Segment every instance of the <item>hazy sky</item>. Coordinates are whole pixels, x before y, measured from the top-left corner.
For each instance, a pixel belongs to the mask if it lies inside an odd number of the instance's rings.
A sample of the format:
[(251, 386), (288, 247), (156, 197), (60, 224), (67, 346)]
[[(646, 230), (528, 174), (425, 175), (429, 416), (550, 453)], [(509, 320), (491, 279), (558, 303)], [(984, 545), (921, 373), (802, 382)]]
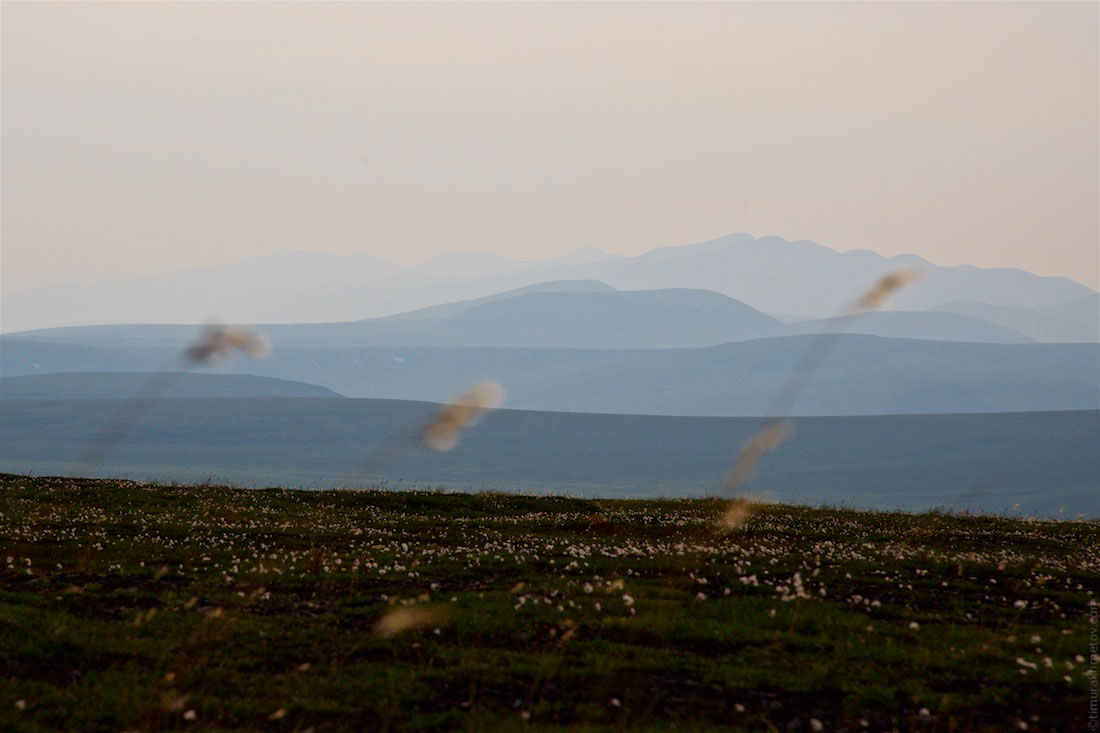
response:
[(938, 263), (1018, 267), (1100, 286), (1100, 3), (381, 4), (335, 3), (2, 3), (2, 270), (5, 289), (86, 273), (123, 275), (234, 261), (287, 248), (340, 252), (367, 251), (404, 264), (454, 250), (494, 251), (515, 259), (537, 259), (592, 245), (623, 255), (743, 231), (815, 240), (839, 250), (866, 248), (889, 254), (914, 251)]

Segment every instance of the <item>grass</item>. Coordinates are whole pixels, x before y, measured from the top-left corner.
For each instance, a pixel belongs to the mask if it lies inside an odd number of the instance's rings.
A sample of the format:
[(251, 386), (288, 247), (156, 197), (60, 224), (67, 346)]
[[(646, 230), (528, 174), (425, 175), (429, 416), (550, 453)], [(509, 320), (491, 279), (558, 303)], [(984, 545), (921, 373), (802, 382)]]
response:
[[(1022, 521), (991, 516), (885, 513), (767, 506), (736, 533), (720, 536), (711, 528), (726, 506), (718, 500), (593, 500), (559, 497), (417, 492), (256, 490), (3, 475), (0, 486), (0, 730), (225, 730), (492, 729), (563, 726), (579, 729), (886, 730), (1078, 730), (1087, 725), (1090, 675), (1090, 605), (1100, 590), (1100, 521)], [(413, 608), (422, 622), (390, 636), (378, 633), (380, 621)]]

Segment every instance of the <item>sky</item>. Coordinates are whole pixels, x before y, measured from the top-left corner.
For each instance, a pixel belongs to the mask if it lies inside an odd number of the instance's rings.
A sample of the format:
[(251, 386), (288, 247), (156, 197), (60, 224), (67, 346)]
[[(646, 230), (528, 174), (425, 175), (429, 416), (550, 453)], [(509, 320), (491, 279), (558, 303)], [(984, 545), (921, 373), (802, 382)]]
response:
[(836, 249), (919, 254), (938, 264), (1016, 267), (1100, 287), (1100, 7), (1098, 3), (277, 3), (3, 3), (0, 7), (2, 187), (0, 278), (9, 292), (69, 279), (101, 279), (228, 263), (285, 249), (347, 253), (365, 251), (404, 265), (447, 251), (493, 251), (515, 260), (543, 259), (591, 245), (620, 255), (742, 232), (816, 241)]

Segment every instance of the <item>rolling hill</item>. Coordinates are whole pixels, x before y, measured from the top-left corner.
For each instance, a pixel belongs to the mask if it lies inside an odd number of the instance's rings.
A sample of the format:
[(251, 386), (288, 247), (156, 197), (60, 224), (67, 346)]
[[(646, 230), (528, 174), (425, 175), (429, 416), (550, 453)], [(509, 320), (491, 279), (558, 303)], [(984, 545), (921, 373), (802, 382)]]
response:
[(202, 397), (316, 397), (339, 398), (340, 395), (324, 387), (286, 380), (243, 374), (220, 374), (185, 372), (66, 372), (68, 373), (37, 374), (0, 378), (0, 399), (81, 399), (126, 398), (146, 392), (154, 386), (163, 387), (163, 392), (158, 391), (159, 396), (171, 398)]
[[(949, 312), (919, 311), (880, 311), (862, 314), (856, 319), (845, 323), (843, 332), (896, 338), (983, 343), (1027, 343), (1035, 340), (1009, 328), (975, 317)], [(836, 323), (828, 319), (790, 322), (785, 329), (789, 334), (831, 332), (836, 332)]]
[[(720, 493), (720, 480), (742, 444), (762, 424), (758, 418), (702, 418), (497, 411), (468, 433), (456, 451), (425, 453), (411, 441), (436, 409), (435, 404), (371, 399), (263, 398), (159, 399), (97, 471), (102, 475), (194, 482), (212, 478), (247, 485), (328, 486), (372, 484), (383, 479), (390, 488), (425, 486), (566, 493), (588, 496), (682, 496)], [(1050, 515), (1099, 515), (1100, 466), (1094, 450), (1100, 435), (1100, 412), (1082, 411), (1024, 413), (796, 418), (794, 438), (763, 460), (749, 489), (789, 502), (916, 510), (936, 507)], [(102, 427), (124, 403), (118, 400), (5, 400), (0, 418), (0, 471), (49, 476), (68, 471)]]
[[(767, 337), (818, 333), (836, 326), (828, 319), (786, 323), (715, 291), (683, 289), (619, 291), (596, 281), (556, 281), (467, 301), (460, 301), (384, 318), (342, 323), (298, 324), (269, 324), (255, 327), (280, 346), (361, 347), (384, 346), (469, 346), (622, 349), (700, 347)], [(1033, 339), (1000, 325), (955, 312), (872, 312), (844, 324), (848, 332), (889, 337), (997, 343), (1025, 343)], [(142, 324), (58, 328), (12, 334), (4, 338), (42, 340), (105, 345), (161, 344), (182, 347), (198, 334), (198, 326)]]
[[(362, 345), (473, 346), (622, 349), (627, 348), (672, 348), (710, 345), (783, 334), (786, 326), (777, 320), (728, 297), (708, 291), (670, 289), (655, 291), (559, 292), (525, 293), (473, 306), (447, 317), (423, 321), (387, 319), (363, 323)], [(302, 344), (300, 337), (280, 336), (280, 328), (267, 329), (282, 343)], [(375, 335), (366, 330), (367, 326), (382, 327)], [(402, 330), (393, 329), (400, 323)]]
[[(815, 338), (808, 335), (755, 340), (702, 348), (626, 350), (459, 347), (353, 347), (277, 346), (266, 360), (235, 359), (224, 366), (225, 371), (273, 377), (323, 386), (346, 396), (439, 401), (447, 400), (473, 382), (493, 378), (508, 390), (508, 406), (525, 409), (642, 414), (732, 416), (764, 414)], [(794, 409), (800, 414), (817, 415), (998, 412), (1032, 410), (1096, 409), (1100, 404), (1100, 344), (987, 344), (896, 339), (850, 334), (837, 337), (830, 353), (812, 377)], [(179, 349), (168, 346), (102, 346), (5, 338), (0, 341), (0, 374), (5, 376), (68, 371), (165, 371), (178, 364)]]
[(1091, 294), (1061, 304), (1032, 308), (1009, 307), (970, 301), (948, 303), (937, 307), (936, 311), (957, 313), (978, 318), (1010, 328), (1035, 340), (1046, 342), (1087, 342), (1094, 343), (1100, 340), (1100, 294)]

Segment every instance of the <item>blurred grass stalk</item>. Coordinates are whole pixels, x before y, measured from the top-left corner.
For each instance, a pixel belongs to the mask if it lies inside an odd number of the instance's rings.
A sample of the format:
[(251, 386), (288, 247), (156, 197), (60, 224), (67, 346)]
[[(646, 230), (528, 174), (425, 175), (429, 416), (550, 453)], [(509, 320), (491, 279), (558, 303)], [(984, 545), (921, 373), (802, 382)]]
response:
[[(762, 457), (777, 448), (793, 435), (793, 425), (787, 417), (808, 383), (853, 319), (866, 312), (880, 308), (896, 290), (922, 279), (922, 271), (916, 268), (903, 268), (888, 273), (875, 282), (864, 294), (844, 311), (827, 322), (823, 330), (810, 344), (799, 363), (776, 395), (764, 425), (742, 446), (734, 465), (724, 477), (723, 488), (730, 493), (738, 491), (751, 480)], [(718, 522), (720, 529), (731, 530), (743, 526), (751, 517), (760, 503), (736, 496)]]
[(182, 352), (176, 360), (165, 366), (168, 371), (154, 372), (134, 395), (126, 400), (108, 423), (93, 439), (84, 453), (69, 472), (75, 475), (87, 475), (105, 460), (115, 448), (160, 398), (191, 368), (219, 363), (240, 351), (255, 359), (265, 358), (270, 352), (270, 345), (264, 337), (240, 326), (226, 326), (211, 324), (205, 327), (199, 338)]

